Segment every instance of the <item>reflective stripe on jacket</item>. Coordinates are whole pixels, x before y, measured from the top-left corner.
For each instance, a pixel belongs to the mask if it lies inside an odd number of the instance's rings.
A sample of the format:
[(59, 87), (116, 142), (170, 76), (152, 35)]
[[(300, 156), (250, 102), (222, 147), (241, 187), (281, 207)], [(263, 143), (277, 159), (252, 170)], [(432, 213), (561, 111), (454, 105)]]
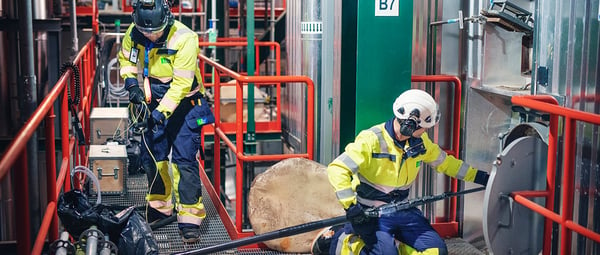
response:
[[(416, 178), (423, 161), (439, 172), (466, 181), (473, 181), (478, 170), (458, 159), (445, 153), (439, 146), (431, 141), (425, 132), (421, 137), (426, 152), (416, 156), (403, 159), (404, 149), (399, 147), (390, 133), (385, 128), (386, 122), (359, 133), (354, 142), (347, 145), (344, 152), (333, 161), (327, 168), (328, 176), (330, 182), (334, 188), (337, 198), (345, 209), (358, 202), (368, 206), (378, 206), (390, 202), (378, 200), (376, 194), (403, 194), (408, 195), (408, 190)], [(375, 190), (357, 197), (356, 189), (360, 179), (360, 185), (367, 185), (368, 190)], [(406, 147), (415, 145), (406, 143)], [(389, 120), (390, 125), (393, 120)]]
[[(198, 55), (200, 51), (198, 44), (198, 38), (197, 34), (179, 21), (175, 20), (172, 25), (168, 26), (164, 32), (168, 33), (163, 41), (159, 40), (149, 51), (148, 66), (148, 77), (152, 78), (159, 81), (164, 84), (168, 84), (168, 89), (160, 101), (157, 109), (168, 117), (171, 115), (182, 99), (199, 93), (203, 94), (204, 90), (198, 64)], [(137, 82), (137, 76), (144, 68), (144, 64), (146, 47), (149, 42), (145, 37), (138, 39), (133, 39), (134, 37), (139, 38), (139, 32), (135, 29), (135, 25), (131, 24), (126, 33), (123, 39), (122, 48), (119, 52), (119, 58), (121, 77), (126, 80), (126, 85), (128, 79), (135, 79)], [(198, 83), (197, 88), (192, 88), (195, 78)], [(137, 50), (133, 50), (134, 46)]]

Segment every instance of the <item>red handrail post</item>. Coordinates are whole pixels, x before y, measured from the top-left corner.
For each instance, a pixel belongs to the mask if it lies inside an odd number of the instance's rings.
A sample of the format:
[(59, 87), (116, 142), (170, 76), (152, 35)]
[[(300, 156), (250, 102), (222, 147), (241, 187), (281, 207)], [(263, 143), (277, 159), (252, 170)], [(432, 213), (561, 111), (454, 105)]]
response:
[[(51, 106), (46, 118), (45, 125), (46, 158), (47, 182), (47, 199), (49, 203), (57, 203), (56, 184), (56, 164), (55, 141), (54, 139), (55, 135), (54, 121), (56, 117), (54, 113), (54, 106)], [(50, 225), (49, 235), (49, 240), (54, 240), (58, 239), (58, 220), (56, 216), (57, 215), (53, 215)]]
[[(548, 185), (546, 191), (548, 193), (545, 209), (524, 197), (519, 195), (520, 192), (514, 192), (510, 195), (515, 198), (515, 201), (546, 217), (545, 221), (543, 254), (550, 254), (551, 244), (548, 240), (551, 240), (552, 220), (561, 225), (560, 245), (561, 249), (561, 254), (569, 254), (571, 247), (573, 231), (588, 238), (600, 243), (600, 234), (592, 231), (572, 221), (573, 213), (574, 173), (574, 168), (576, 125), (576, 121), (583, 121), (597, 125), (600, 125), (600, 115), (581, 111), (559, 106), (557, 100), (551, 96), (539, 95), (534, 96), (513, 96), (511, 100), (513, 104), (524, 106), (535, 110), (550, 113), (550, 132), (548, 153), (547, 176)], [(564, 135), (563, 171), (562, 194), (559, 201), (562, 205), (559, 215), (555, 212), (554, 207), (555, 174), (557, 169), (557, 157), (558, 117), (563, 115), (565, 124)]]
[[(203, 55), (199, 55), (200, 63), (203, 67), (206, 63), (214, 68), (217, 74), (215, 80), (212, 85), (215, 89), (215, 110), (216, 120), (213, 127), (215, 138), (215, 148), (220, 148), (220, 141), (223, 140), (227, 147), (234, 152), (236, 159), (236, 177), (235, 222), (231, 221), (231, 218), (221, 215), (224, 225), (231, 237), (236, 239), (243, 237), (251, 236), (252, 232), (243, 232), (243, 207), (244, 199), (242, 186), (244, 182), (244, 162), (251, 161), (274, 161), (297, 157), (313, 159), (314, 115), (314, 85), (311, 79), (305, 76), (283, 76), (279, 77), (269, 76), (244, 76), (229, 69), (210, 59)], [(306, 83), (307, 87), (307, 120), (306, 124), (307, 128), (307, 140), (306, 153), (273, 155), (244, 155), (243, 147), (244, 131), (245, 127), (243, 109), (243, 84), (254, 83), (259, 85), (274, 84), (278, 85), (277, 90), (280, 93), (280, 82)], [(236, 119), (234, 128), (236, 139), (235, 144), (226, 136), (221, 126), (220, 115), (220, 74), (227, 75), (235, 80), (236, 92)], [(218, 201), (218, 195), (212, 193), (215, 189), (211, 186), (208, 190), (210, 196)], [(227, 213), (218, 206), (217, 210)], [(220, 152), (215, 151), (215, 155), (220, 155)], [(203, 180), (208, 178), (201, 176)], [(213, 157), (218, 160), (218, 156)]]
[[(213, 165), (215, 189), (216, 194), (220, 197), (221, 181), (221, 174), (220, 170), (221, 166), (220, 142), (220, 138), (215, 131), (213, 136), (214, 140), (214, 144), (213, 148), (214, 150), (214, 154)], [(213, 81), (214, 86), (213, 89), (215, 104), (214, 103), (215, 115), (215, 124), (213, 127), (215, 128), (221, 124), (220, 115), (220, 87), (221, 89), (220, 82), (220, 75), (217, 70), (215, 73), (215, 81)]]
[[(63, 160), (67, 165), (67, 169), (70, 169), (70, 160), (69, 159), (72, 152), (70, 148), (69, 122), (64, 120), (61, 123), (61, 151)], [(69, 119), (68, 98), (68, 91), (64, 88), (62, 95), (60, 106), (60, 113), (63, 118)], [(70, 174), (65, 175), (64, 188), (65, 186), (64, 192), (71, 190), (71, 179)]]
[(561, 231), (561, 254), (565, 255), (570, 254), (571, 249), (572, 233), (571, 229), (567, 227), (565, 223), (572, 220), (573, 216), (573, 204), (574, 182), (574, 166), (575, 142), (576, 122), (572, 117), (565, 117), (564, 142), (564, 151), (563, 179), (562, 177), (563, 184), (562, 197), (563, 201), (562, 206)]
[[(241, 98), (242, 100), (236, 100), (236, 141), (237, 153), (236, 158), (237, 162), (236, 167), (236, 186), (243, 185), (244, 181), (243, 177), (244, 175), (243, 170), (243, 166), (244, 162), (241, 156), (244, 151), (243, 146), (243, 84), (240, 80), (236, 80), (236, 98)], [(243, 209), (242, 205), (243, 199), (243, 189), (236, 187), (236, 224), (238, 233), (242, 232)]]
[[(410, 78), (412, 82), (448, 82), (454, 84), (454, 99), (453, 112), (452, 145), (450, 152), (453, 155), (457, 158), (459, 158), (460, 139), (461, 106), (462, 90), (462, 85), (461, 81), (458, 77), (449, 75), (414, 75)], [(452, 222), (457, 220), (457, 197), (451, 197), (450, 201), (448, 221)], [(452, 178), (450, 183), (451, 187), (450, 188), (452, 192), (456, 192), (458, 189), (458, 179)]]
[(15, 197), (16, 199), (15, 204), (17, 209), (21, 210), (15, 217), (17, 222), (19, 222), (19, 226), (16, 230), (17, 236), (17, 254), (29, 254), (31, 250), (31, 232), (29, 198), (28, 175), (27, 171), (28, 167), (27, 160), (27, 154), (26, 149), (23, 149), (17, 158), (18, 166), (13, 166), (13, 173), (15, 173), (15, 190), (16, 192)]

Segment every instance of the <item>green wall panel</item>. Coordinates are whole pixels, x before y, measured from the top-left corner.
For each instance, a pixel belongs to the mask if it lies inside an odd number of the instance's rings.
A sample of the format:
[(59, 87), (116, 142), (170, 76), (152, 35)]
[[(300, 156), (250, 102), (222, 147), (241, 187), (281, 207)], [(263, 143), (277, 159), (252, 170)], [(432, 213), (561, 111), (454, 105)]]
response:
[[(373, 125), (384, 121), (392, 117), (392, 104), (396, 97), (411, 86), (412, 22), (413, 0), (386, 0), (366, 1), (358, 1), (357, 22), (356, 53), (356, 77), (355, 134)], [(342, 90), (346, 89), (342, 85)]]

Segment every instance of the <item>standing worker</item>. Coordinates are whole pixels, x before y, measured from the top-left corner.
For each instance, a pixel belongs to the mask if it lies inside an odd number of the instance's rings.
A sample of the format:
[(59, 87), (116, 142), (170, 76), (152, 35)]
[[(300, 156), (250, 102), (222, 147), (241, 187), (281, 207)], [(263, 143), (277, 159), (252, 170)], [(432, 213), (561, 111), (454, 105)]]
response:
[[(409, 194), (409, 189), (414, 182), (423, 162), (429, 165), (439, 172), (462, 180), (474, 182), (485, 186), (489, 177), (488, 173), (474, 168), (460, 160), (448, 155), (429, 139), (426, 130), (434, 126), (439, 120), (440, 116), (436, 102), (428, 93), (417, 89), (411, 89), (401, 94), (393, 104), (394, 117), (384, 123), (379, 124), (359, 133), (354, 142), (347, 145), (344, 152), (327, 167), (328, 177), (339, 201), (345, 209), (349, 223), (324, 229), (313, 242), (312, 254), (417, 254), (444, 255), (448, 253), (445, 243), (419, 209), (415, 207), (374, 218), (365, 217), (364, 211), (369, 208), (377, 207), (390, 203), (406, 200)], [(402, 243), (396, 246), (395, 238)]]
[[(119, 55), (121, 77), (125, 80), (125, 87), (128, 91), (130, 103), (146, 106), (151, 114), (148, 118), (148, 126), (142, 137), (148, 148), (142, 156), (148, 179), (149, 191), (146, 198), (148, 202), (147, 221), (152, 222), (165, 218), (173, 214), (173, 208), (177, 211), (178, 226), (184, 242), (197, 242), (200, 234), (199, 226), (207, 214), (202, 201), (202, 192), (197, 155), (201, 151), (199, 134), (202, 126), (214, 122), (214, 117), (204, 96), (205, 89), (201, 83), (201, 79), (197, 56), (200, 52), (197, 34), (182, 23), (173, 19), (169, 4), (164, 0), (137, 0), (132, 3), (133, 11), (132, 15), (133, 23), (126, 32)], [(143, 69), (143, 91), (138, 85), (138, 72)], [(173, 179), (169, 175), (169, 154), (173, 148), (171, 156)], [(175, 207), (172, 202), (172, 193), (175, 197)]]

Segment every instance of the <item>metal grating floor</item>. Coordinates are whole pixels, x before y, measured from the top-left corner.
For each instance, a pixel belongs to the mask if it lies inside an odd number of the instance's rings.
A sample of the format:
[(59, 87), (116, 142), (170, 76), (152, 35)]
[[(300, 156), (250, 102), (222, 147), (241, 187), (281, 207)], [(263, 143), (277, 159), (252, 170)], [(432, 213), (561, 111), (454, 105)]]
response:
[[(167, 254), (217, 245), (231, 240), (223, 224), (213, 203), (208, 195), (204, 195), (203, 200), (207, 214), (207, 216), (201, 226), (201, 232), (203, 233), (199, 242), (192, 244), (187, 244), (182, 241), (176, 222), (155, 230), (153, 234), (156, 240), (160, 250), (160, 254)], [(126, 195), (102, 195), (102, 203), (108, 205), (123, 206), (134, 206), (142, 208), (146, 205), (145, 201), (145, 197), (147, 190), (147, 180), (144, 174), (129, 176), (127, 180), (127, 191)], [(240, 251), (233, 249), (215, 254), (287, 254), (275, 251), (255, 249), (245, 249)], [(203, 194), (208, 194), (205, 188), (203, 186)], [(92, 202), (97, 198), (91, 197)], [(145, 215), (143, 209), (140, 214)]]
[[(192, 244), (187, 244), (183, 242), (179, 234), (176, 222), (155, 230), (153, 234), (156, 240), (160, 250), (160, 254), (166, 254), (207, 247), (230, 241), (231, 239), (226, 231), (210, 196), (204, 195), (203, 199), (207, 215), (204, 222), (201, 225), (201, 232), (203, 233), (199, 242)], [(102, 203), (107, 205), (128, 206), (134, 206), (141, 208), (146, 205), (145, 201), (145, 197), (147, 190), (147, 180), (144, 174), (134, 175), (127, 178), (127, 195), (102, 195)], [(446, 241), (450, 255), (482, 255), (486, 254), (464, 240), (459, 238), (453, 238)], [(250, 249), (239, 250), (233, 249), (217, 253), (215, 254), (239, 254), (243, 255), (258, 254), (290, 254), (270, 250)], [(209, 194), (206, 190), (203, 185), (203, 194)], [(139, 211), (141, 215), (145, 215), (145, 211)], [(91, 199), (95, 200), (95, 197)]]

